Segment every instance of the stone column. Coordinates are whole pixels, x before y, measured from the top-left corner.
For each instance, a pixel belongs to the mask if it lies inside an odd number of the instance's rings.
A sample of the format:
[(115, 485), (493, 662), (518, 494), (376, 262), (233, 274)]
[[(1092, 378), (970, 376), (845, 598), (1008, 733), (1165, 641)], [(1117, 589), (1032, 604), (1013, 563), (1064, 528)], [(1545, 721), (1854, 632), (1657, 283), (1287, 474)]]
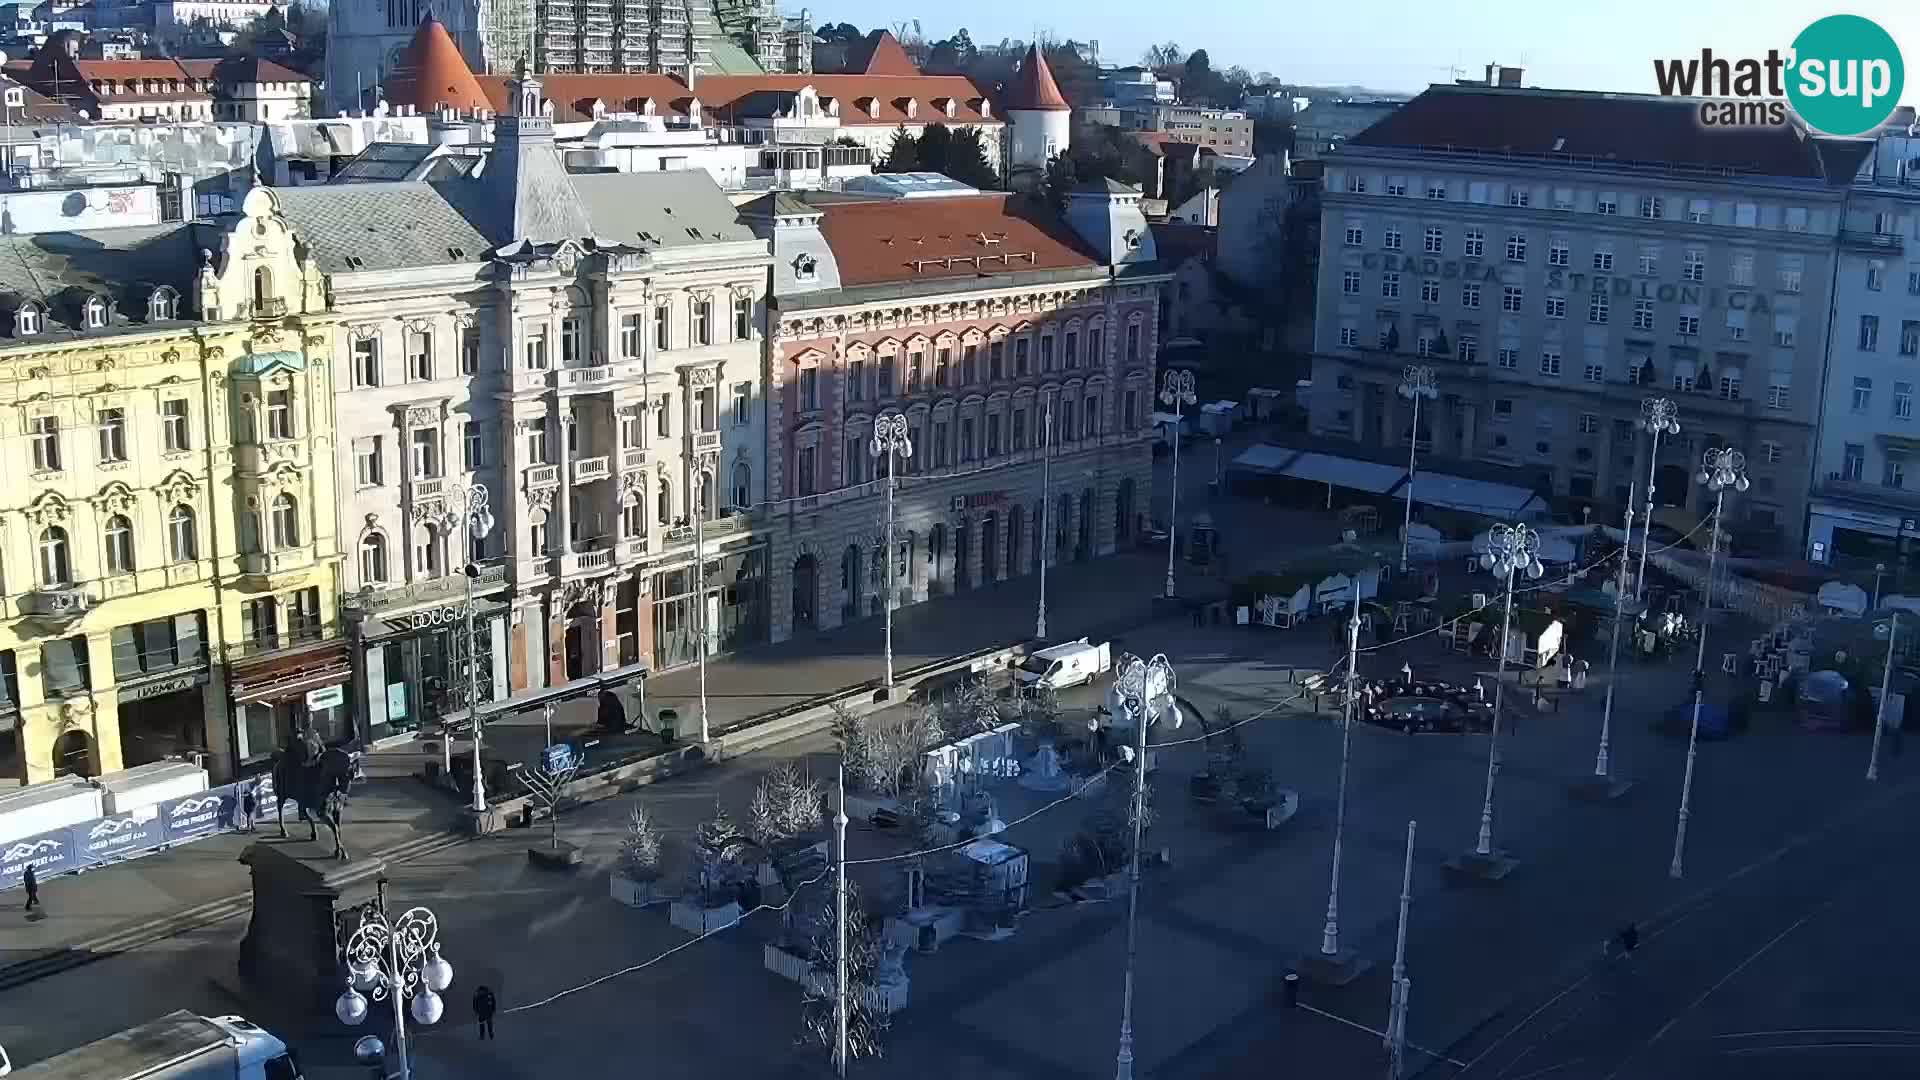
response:
[(564, 568), (565, 556), (572, 552), (571, 459), (569, 444), (574, 422), (568, 399), (555, 394), (552, 399), (551, 412), (556, 421), (552, 430), (558, 440), (552, 454), (557, 463), (559, 485), (554, 514), (558, 522), (559, 550)]

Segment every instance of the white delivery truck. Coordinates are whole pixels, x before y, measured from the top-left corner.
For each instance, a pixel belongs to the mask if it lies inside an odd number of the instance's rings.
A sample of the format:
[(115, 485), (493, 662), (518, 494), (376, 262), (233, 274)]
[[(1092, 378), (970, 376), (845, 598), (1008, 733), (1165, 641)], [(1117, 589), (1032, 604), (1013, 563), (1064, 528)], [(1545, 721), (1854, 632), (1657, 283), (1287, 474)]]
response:
[(286, 1045), (278, 1038), (238, 1016), (205, 1017), (182, 1009), (14, 1072), (16, 1080), (302, 1080), (298, 1064)]
[(1092, 644), (1084, 638), (1042, 649), (1028, 655), (1014, 670), (1017, 682), (1023, 693), (1042, 686), (1057, 690), (1069, 687), (1088, 685), (1112, 667), (1110, 643)]

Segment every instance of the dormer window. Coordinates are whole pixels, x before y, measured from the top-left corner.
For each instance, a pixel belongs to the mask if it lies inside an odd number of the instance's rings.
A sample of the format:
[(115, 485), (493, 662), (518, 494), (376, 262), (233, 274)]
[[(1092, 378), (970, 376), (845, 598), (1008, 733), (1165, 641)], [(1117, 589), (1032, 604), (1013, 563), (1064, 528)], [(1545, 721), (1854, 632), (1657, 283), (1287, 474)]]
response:
[(1123, 240), (1127, 251), (1138, 251), (1141, 244), (1141, 238), (1138, 231), (1130, 229), (1123, 236)]
[(35, 335), (41, 332), (43, 321), (41, 309), (36, 303), (30, 302), (22, 305), (16, 313), (15, 320), (16, 335), (22, 337)]
[(801, 254), (794, 261), (793, 265), (795, 280), (802, 282), (811, 282), (817, 279), (817, 259), (812, 254)]
[(155, 322), (172, 320), (175, 316), (177, 305), (177, 296), (171, 288), (163, 286), (155, 290), (149, 299), (148, 316), (149, 321)]
[(83, 307), (84, 324), (86, 329), (102, 329), (107, 326), (108, 318), (108, 306), (105, 300), (99, 296), (89, 296), (85, 301)]
[(917, 118), (917, 100), (909, 98), (904, 100), (904, 111), (907, 118), (910, 120)]

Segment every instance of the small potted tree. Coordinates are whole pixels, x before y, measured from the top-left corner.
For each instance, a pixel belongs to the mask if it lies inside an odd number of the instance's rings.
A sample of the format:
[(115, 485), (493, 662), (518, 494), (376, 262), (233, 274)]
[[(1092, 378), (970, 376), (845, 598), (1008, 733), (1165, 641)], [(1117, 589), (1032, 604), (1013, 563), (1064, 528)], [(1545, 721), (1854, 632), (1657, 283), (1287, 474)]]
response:
[(636, 802), (631, 811), (626, 833), (619, 850), (618, 862), (610, 877), (610, 892), (615, 900), (630, 907), (644, 907), (663, 899), (657, 892), (657, 883), (661, 875), (660, 860), (661, 847), (659, 837), (642, 805)]
[(790, 888), (786, 871), (792, 866), (822, 862), (826, 859), (826, 841), (817, 835), (824, 821), (822, 791), (818, 782), (805, 777), (794, 763), (781, 763), (769, 771), (757, 786), (749, 806), (748, 832), (765, 855), (757, 870), (759, 886)]
[(670, 905), (670, 921), (677, 927), (702, 936), (737, 923), (741, 917), (740, 890), (747, 877), (739, 858), (742, 848), (750, 842), (723, 809), (716, 807), (715, 817), (697, 827), (693, 843), (690, 871), (684, 894)]

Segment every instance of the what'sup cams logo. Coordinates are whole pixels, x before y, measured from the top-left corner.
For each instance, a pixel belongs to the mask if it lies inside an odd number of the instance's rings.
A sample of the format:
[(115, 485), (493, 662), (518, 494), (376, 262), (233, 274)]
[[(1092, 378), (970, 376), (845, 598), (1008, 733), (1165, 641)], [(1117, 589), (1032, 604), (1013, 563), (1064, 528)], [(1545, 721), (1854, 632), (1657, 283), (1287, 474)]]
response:
[(1810, 24), (1796, 37), (1787, 51), (1769, 50), (1764, 58), (1727, 59), (1704, 48), (1698, 58), (1654, 60), (1655, 80), (1661, 96), (1707, 98), (1698, 105), (1698, 122), (1707, 128), (1776, 127), (1787, 123), (1789, 106), (1807, 125), (1824, 134), (1839, 136), (1865, 135), (1887, 121), (1899, 101), (1905, 79), (1901, 53), (1890, 35), (1875, 22), (1856, 15), (1833, 15)]

